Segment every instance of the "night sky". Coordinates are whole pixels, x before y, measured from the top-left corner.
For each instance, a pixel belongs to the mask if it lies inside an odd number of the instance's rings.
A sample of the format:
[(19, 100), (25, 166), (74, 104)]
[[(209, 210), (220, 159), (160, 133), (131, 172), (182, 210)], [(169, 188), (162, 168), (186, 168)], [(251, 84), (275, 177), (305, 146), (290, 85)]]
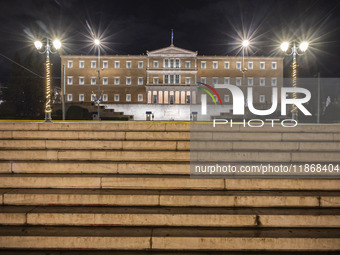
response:
[[(240, 54), (240, 43), (243, 38), (249, 38), (251, 42), (251, 47), (247, 55), (284, 56), (279, 50), (280, 43), (284, 40), (310, 40), (310, 47), (307, 54), (298, 58), (300, 76), (310, 77), (320, 72), (322, 77), (340, 77), (340, 0), (243, 0), (222, 1), (206, 0), (157, 1), (145, 0), (141, 1), (119, 0), (13, 0), (7, 1), (1, 0), (0, 17), (1, 38), (0, 43), (0, 82), (6, 84), (8, 80), (9, 67), (13, 64), (2, 55), (12, 59), (17, 51), (23, 58), (30, 52), (35, 50), (33, 43), (35, 38), (41, 38), (45, 34), (52, 36), (58, 36), (63, 42), (62, 54), (97, 54), (92, 45), (91, 35), (86, 25), (86, 19), (96, 34), (104, 43), (103, 54), (145, 54), (147, 50), (152, 50), (170, 46), (170, 30), (174, 28), (174, 45), (195, 51), (202, 55), (235, 55)], [(54, 56), (52, 60), (58, 69), (54, 75), (58, 75), (60, 63), (59, 56)], [(287, 56), (286, 63), (288, 69), (290, 60)]]

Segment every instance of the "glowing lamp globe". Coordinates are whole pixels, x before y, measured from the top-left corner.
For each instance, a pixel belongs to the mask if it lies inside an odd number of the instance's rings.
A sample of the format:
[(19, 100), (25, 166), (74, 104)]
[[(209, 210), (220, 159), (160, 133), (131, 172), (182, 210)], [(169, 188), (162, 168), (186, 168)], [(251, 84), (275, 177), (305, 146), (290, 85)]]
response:
[(42, 43), (39, 41), (35, 41), (34, 44), (37, 50), (40, 50), (42, 47)]
[(56, 39), (53, 41), (53, 45), (56, 50), (57, 48), (57, 50), (61, 48), (61, 44), (60, 40)]
[(248, 47), (250, 43), (249, 40), (243, 40), (242, 45), (244, 47)]
[(289, 46), (289, 42), (283, 42), (280, 46), (281, 50), (285, 52), (288, 50)]
[(301, 42), (299, 47), (302, 52), (304, 52), (308, 49), (309, 43), (305, 41)]
[(94, 44), (98, 46), (99, 44), (100, 46), (100, 41), (97, 39), (95, 39), (94, 42)]

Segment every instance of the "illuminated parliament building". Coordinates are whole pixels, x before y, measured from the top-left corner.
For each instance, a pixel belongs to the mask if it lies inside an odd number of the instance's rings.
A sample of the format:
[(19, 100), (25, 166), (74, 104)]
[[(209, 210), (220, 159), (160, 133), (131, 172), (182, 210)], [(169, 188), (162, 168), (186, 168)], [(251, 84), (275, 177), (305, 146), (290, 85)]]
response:
[[(275, 57), (245, 56), (244, 69), (242, 56), (212, 56), (198, 55), (198, 51), (192, 51), (180, 48), (172, 44), (168, 47), (146, 52), (146, 55), (106, 55), (100, 56), (100, 78), (98, 79), (98, 56), (92, 55), (61, 55), (61, 67), (65, 66), (65, 76), (62, 70), (62, 79), (66, 82), (66, 106), (76, 105), (86, 108), (91, 112), (97, 112), (96, 100), (98, 92), (98, 81), (101, 101), (100, 106), (101, 116), (110, 119), (110, 112), (119, 113), (123, 116), (129, 116), (129, 120), (145, 120), (147, 112), (152, 112), (155, 120), (190, 120), (192, 113), (191, 106), (200, 104), (204, 90), (198, 89), (199, 82), (207, 84), (216, 89), (223, 105), (219, 113), (225, 115), (232, 114), (232, 96), (229, 90), (223, 88), (223, 84), (229, 84), (239, 86), (246, 95), (248, 86), (254, 87), (253, 101), (255, 107), (266, 109), (271, 107), (272, 86), (282, 86), (283, 68), (283, 57)], [(207, 104), (214, 104), (214, 99), (220, 104), (216, 94), (210, 91), (212, 95), (207, 97)], [(210, 89), (205, 87), (206, 91)]]

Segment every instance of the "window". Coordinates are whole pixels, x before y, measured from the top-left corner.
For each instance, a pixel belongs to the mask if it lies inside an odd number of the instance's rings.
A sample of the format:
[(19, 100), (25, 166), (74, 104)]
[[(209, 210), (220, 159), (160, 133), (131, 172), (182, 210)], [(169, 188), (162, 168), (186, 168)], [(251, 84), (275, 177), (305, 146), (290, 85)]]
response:
[(253, 69), (253, 62), (248, 62), (248, 69)]
[(129, 69), (131, 68), (131, 61), (126, 61), (126, 68)]
[(131, 94), (126, 94), (126, 102), (131, 102)]
[(120, 78), (119, 77), (115, 77), (114, 79), (114, 83), (115, 85), (119, 85), (120, 83)]
[(213, 61), (213, 69), (218, 69), (218, 62), (217, 61)]
[(259, 99), (260, 103), (264, 103), (265, 101), (265, 95), (260, 95)]
[(230, 64), (229, 61), (225, 61), (224, 65), (225, 63), (224, 67), (225, 69), (229, 69), (230, 68)]
[(178, 84), (180, 83), (180, 77), (181, 76), (177, 75), (175, 77), (175, 83)]
[(213, 77), (212, 81), (213, 79), (213, 83), (214, 85), (218, 83), (218, 78), (217, 77)]
[(126, 77), (126, 85), (131, 85), (131, 77)]
[(91, 61), (91, 68), (96, 68), (96, 61)]
[(185, 80), (185, 84), (190, 84), (191, 82), (191, 78), (190, 77), (186, 77)]
[(69, 60), (67, 64), (68, 69), (69, 68), (73, 68), (73, 61), (71, 60)]
[(79, 94), (79, 100), (80, 102), (84, 102), (84, 94)]
[(84, 85), (84, 77), (79, 77), (79, 85)]
[(103, 85), (108, 85), (108, 77), (103, 77)]
[(241, 70), (241, 62), (236, 62), (236, 68), (237, 70)]
[(96, 78), (92, 77), (91, 80), (91, 85), (96, 85)]
[(253, 78), (249, 77), (248, 80), (248, 86), (253, 86)]
[(152, 102), (153, 104), (157, 104), (157, 93), (158, 92), (154, 91), (152, 97)]
[(191, 98), (190, 91), (187, 91), (186, 94), (186, 104), (190, 104), (191, 102)]
[(242, 78), (238, 77), (236, 79), (236, 84), (237, 86), (241, 86), (241, 79)]
[(158, 91), (158, 103), (161, 104), (163, 103), (163, 91)]
[(273, 86), (277, 86), (277, 78), (271, 78), (271, 85)]
[(260, 86), (265, 86), (265, 78), (260, 78)]
[(174, 68), (174, 60), (172, 59), (170, 59), (170, 68)]
[(165, 75), (164, 78), (164, 83), (167, 84), (169, 83), (169, 75)]
[(272, 62), (272, 69), (275, 69), (273, 70), (277, 69), (277, 62)]
[(143, 78), (142, 77), (138, 77), (138, 85), (143, 85)]
[(72, 101), (73, 99), (73, 98), (72, 94), (67, 94), (67, 101)]
[(160, 83), (159, 82), (159, 78), (158, 77), (154, 77), (153, 79), (153, 83), (156, 84)]
[(169, 61), (170, 60), (166, 59), (164, 61), (164, 68), (168, 68), (169, 66)]
[(225, 103), (229, 102), (230, 98), (229, 99), (229, 95), (224, 95), (224, 102), (227, 102)]
[(164, 91), (164, 104), (169, 104), (169, 92), (168, 91)]
[(154, 68), (158, 68), (158, 61), (154, 61), (153, 64)]
[(185, 97), (185, 91), (181, 91), (180, 94), (180, 104), (185, 104), (186, 99), (185, 101), (186, 98)]
[(174, 75), (170, 75), (170, 84), (173, 84), (174, 82)]
[(94, 101), (96, 101), (96, 94), (91, 94), (91, 99), (92, 103)]
[(120, 68), (120, 61), (115, 61), (115, 68)]
[(107, 102), (108, 100), (108, 95), (107, 94), (103, 94), (103, 102)]
[(206, 69), (206, 61), (202, 61), (201, 64), (201, 69)]
[(67, 80), (67, 84), (70, 85), (74, 84), (73, 83), (73, 77), (72, 76), (68, 76)]
[(158, 102), (159, 104), (163, 104), (163, 91), (158, 91)]
[(84, 61), (79, 61), (79, 68), (84, 68), (85, 66)]
[(186, 61), (185, 64), (186, 62), (186, 68), (190, 68), (191, 64), (190, 61)]
[(225, 77), (224, 80), (224, 84), (225, 84), (229, 85), (230, 83), (230, 78), (229, 77)]
[(143, 94), (138, 94), (138, 102), (142, 102), (143, 100)]
[(176, 68), (180, 68), (180, 63), (179, 59), (176, 59)]
[(143, 68), (143, 61), (139, 61), (138, 64), (138, 68)]
[(263, 70), (265, 69), (265, 62), (260, 62), (260, 69)]
[(108, 68), (108, 61), (103, 61), (103, 68)]
[(206, 77), (201, 77), (201, 81), (202, 83), (206, 83)]
[(119, 102), (119, 94), (115, 94), (114, 96), (114, 100), (115, 102)]
[(169, 100), (170, 104), (174, 104), (174, 91), (170, 91), (170, 96)]

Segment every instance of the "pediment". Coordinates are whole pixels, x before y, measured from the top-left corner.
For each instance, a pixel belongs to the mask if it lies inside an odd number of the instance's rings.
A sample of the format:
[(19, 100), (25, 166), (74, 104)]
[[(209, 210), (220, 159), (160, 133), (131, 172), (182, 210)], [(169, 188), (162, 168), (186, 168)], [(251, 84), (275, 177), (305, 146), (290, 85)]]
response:
[(172, 56), (170, 55), (177, 56), (197, 56), (197, 52), (191, 51), (177, 47), (173, 45), (171, 45), (168, 47), (159, 49), (151, 51), (147, 51), (147, 55), (150, 56)]

